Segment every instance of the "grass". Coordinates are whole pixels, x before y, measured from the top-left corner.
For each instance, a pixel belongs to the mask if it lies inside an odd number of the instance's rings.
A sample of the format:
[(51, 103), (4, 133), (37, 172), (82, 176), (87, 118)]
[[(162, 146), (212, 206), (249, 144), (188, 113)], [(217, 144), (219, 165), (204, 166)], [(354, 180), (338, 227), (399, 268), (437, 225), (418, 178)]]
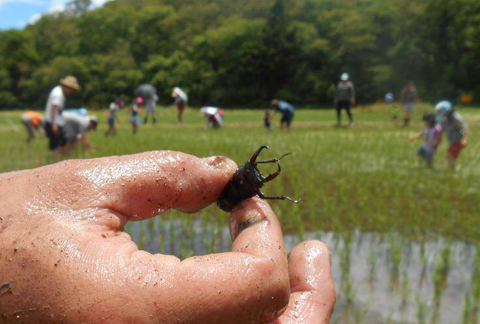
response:
[[(114, 137), (104, 137), (106, 112), (97, 112), (100, 122), (100, 129), (90, 134), (94, 149), (88, 157), (98, 157), (134, 153), (151, 150), (178, 150), (199, 156), (226, 155), (241, 165), (262, 144), (269, 144), (273, 149), (264, 156), (278, 156), (290, 150), (294, 154), (282, 161), (283, 175), (264, 188), (269, 195), (286, 194), (303, 200), (297, 207), (287, 202), (272, 202), (273, 207), (283, 223), (285, 231), (303, 232), (314, 229), (337, 232), (356, 229), (379, 232), (395, 231), (408, 236), (437, 234), (450, 238), (477, 241), (480, 237), (478, 210), (480, 206), (479, 182), (480, 168), (480, 142), (477, 129), (480, 123), (480, 111), (469, 109), (460, 110), (470, 127), (470, 145), (462, 154), (457, 172), (453, 173), (446, 169), (445, 157), (446, 143), (442, 144), (435, 158), (435, 171), (422, 167), (415, 153), (421, 142), (408, 142), (409, 133), (422, 130), (421, 113), (430, 107), (422, 107), (416, 111), (413, 124), (409, 129), (394, 127), (390, 119), (390, 107), (379, 105), (354, 110), (356, 125), (354, 129), (334, 127), (334, 111), (305, 110), (297, 112), (292, 130), (288, 132), (276, 128), (269, 132), (262, 128), (263, 111), (245, 110), (227, 111), (224, 129), (205, 131), (203, 121), (195, 110), (186, 111), (185, 124), (177, 125), (174, 109), (160, 109), (158, 125), (142, 125), (138, 134), (132, 137), (127, 113), (120, 113), (119, 134)], [(29, 146), (25, 142), (25, 131), (19, 121), (19, 112), (2, 112), (0, 116), (0, 147), (4, 156), (0, 161), (0, 172), (43, 166), (49, 162), (46, 139), (41, 137)], [(213, 207), (204, 212), (217, 218), (226, 216)], [(80, 150), (70, 158), (86, 157)]]

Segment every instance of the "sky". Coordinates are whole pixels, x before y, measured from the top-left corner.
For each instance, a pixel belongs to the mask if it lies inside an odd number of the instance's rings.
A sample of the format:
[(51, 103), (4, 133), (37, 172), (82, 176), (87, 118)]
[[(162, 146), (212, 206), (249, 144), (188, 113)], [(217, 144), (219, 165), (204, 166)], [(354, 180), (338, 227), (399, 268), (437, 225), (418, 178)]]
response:
[[(55, 12), (63, 10), (65, 5), (70, 0), (0, 0), (0, 30), (17, 29), (21, 29), (30, 23), (34, 22), (40, 18), (42, 14)], [(95, 7), (102, 5), (109, 0), (91, 0)]]

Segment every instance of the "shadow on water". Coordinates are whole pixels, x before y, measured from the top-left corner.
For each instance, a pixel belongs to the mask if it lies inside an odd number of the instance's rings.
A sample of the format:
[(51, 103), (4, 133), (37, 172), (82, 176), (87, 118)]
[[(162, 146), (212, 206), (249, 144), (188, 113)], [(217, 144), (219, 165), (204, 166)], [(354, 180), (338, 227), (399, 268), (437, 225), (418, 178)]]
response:
[[(327, 243), (332, 253), (332, 269), (337, 290), (337, 302), (331, 323), (464, 323), (469, 324), (478, 323), (480, 302), (480, 248), (468, 243), (459, 241), (448, 241), (441, 238), (417, 241), (406, 238), (396, 233), (378, 234), (356, 232), (345, 233), (317, 232), (305, 233), (306, 239), (317, 239)], [(162, 253), (175, 255), (181, 258), (212, 253), (229, 251), (231, 246), (230, 233), (226, 226), (205, 221), (200, 218), (181, 218), (172, 220), (156, 218), (144, 222), (128, 224), (126, 229), (141, 249), (154, 253)], [(285, 235), (286, 248), (290, 250), (301, 241), (299, 236)]]

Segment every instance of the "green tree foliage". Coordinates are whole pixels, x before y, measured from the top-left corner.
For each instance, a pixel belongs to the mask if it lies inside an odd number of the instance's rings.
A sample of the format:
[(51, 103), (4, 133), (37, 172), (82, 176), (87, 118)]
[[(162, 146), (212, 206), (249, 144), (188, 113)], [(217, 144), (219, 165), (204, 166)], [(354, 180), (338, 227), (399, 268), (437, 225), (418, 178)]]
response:
[(274, 97), (281, 97), (297, 105), (331, 105), (333, 92), (341, 72), (348, 71), (355, 82), (360, 103), (381, 100), (385, 92), (398, 92), (408, 80), (417, 82), (422, 99), (433, 101), (444, 99), (456, 100), (462, 92), (473, 93), (476, 101), (480, 103), (480, 2), (473, 0), (239, 0), (114, 0), (92, 11), (91, 0), (71, 0), (65, 12), (47, 15), (23, 30), (0, 32), (0, 109), (19, 107), (42, 107), (47, 93), (60, 78), (70, 74), (78, 76), (84, 91), (75, 99), (91, 106), (102, 106), (117, 95), (132, 96), (133, 89), (140, 83), (150, 82), (158, 88), (161, 101), (165, 104), (171, 103), (170, 93), (173, 86), (179, 86), (188, 90), (192, 105), (212, 104), (226, 106), (263, 106)]

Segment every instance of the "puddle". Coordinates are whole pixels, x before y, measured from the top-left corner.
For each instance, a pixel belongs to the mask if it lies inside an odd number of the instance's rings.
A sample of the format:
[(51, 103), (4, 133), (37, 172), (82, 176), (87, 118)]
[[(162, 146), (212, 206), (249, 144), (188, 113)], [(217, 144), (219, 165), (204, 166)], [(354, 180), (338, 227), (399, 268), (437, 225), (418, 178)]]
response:
[[(312, 232), (307, 235), (307, 239), (318, 239), (327, 244), (332, 252), (332, 268), (337, 291), (337, 302), (331, 323), (462, 323), (467, 309), (472, 324), (478, 317), (478, 305), (474, 305), (476, 290), (480, 295), (480, 278), (475, 278), (475, 258), (477, 247), (472, 244), (458, 241), (448, 242), (441, 238), (424, 242), (412, 241), (394, 233), (380, 236), (376, 234), (358, 232), (342, 236), (323, 232)], [(152, 253), (172, 254), (182, 258), (194, 255), (202, 255), (215, 252), (230, 251), (230, 235), (229, 230), (216, 224), (204, 223), (200, 219), (167, 221), (157, 218), (146, 222), (129, 224), (127, 230), (139, 247)], [(286, 248), (290, 251), (300, 240), (297, 236), (285, 235)], [(470, 297), (470, 306), (466, 308), (466, 296)], [(479, 256), (476, 263), (480, 263)]]

